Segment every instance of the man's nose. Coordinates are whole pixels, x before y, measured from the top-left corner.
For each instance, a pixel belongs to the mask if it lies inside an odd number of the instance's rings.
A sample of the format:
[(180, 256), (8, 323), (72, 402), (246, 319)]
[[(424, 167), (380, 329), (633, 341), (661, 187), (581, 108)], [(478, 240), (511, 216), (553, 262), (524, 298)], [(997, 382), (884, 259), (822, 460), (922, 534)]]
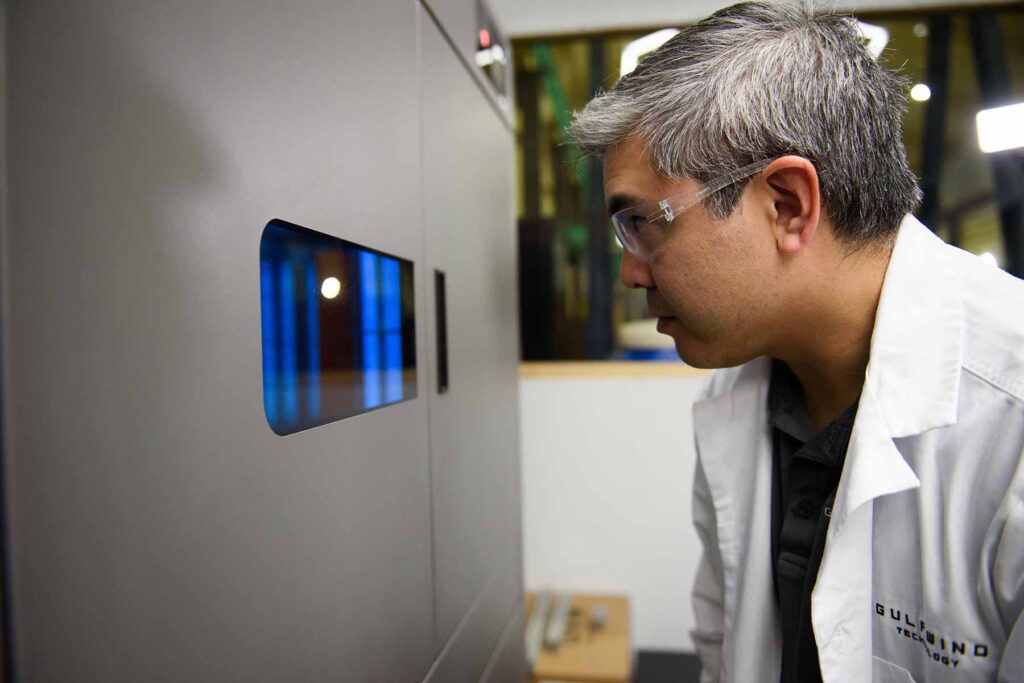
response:
[(624, 250), (620, 267), (620, 278), (623, 284), (629, 288), (638, 288), (653, 289), (655, 286), (648, 264), (642, 261), (627, 251)]

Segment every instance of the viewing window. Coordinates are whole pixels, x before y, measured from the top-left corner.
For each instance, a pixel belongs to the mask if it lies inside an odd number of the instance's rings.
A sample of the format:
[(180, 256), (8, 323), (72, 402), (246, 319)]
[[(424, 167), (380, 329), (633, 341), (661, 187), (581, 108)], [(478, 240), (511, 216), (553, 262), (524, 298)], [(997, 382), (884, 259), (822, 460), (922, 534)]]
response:
[(270, 426), (278, 435), (286, 435), (416, 397), (415, 327), (412, 262), (279, 220), (271, 220), (264, 229), (260, 245), (264, 412)]

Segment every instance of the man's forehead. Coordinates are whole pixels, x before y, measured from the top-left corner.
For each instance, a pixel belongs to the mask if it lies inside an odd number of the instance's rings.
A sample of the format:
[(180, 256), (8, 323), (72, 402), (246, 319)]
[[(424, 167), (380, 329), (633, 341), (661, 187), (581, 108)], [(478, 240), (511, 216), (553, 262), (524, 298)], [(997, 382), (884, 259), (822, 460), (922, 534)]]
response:
[(606, 153), (603, 160), (604, 184), (606, 202), (616, 195), (625, 195), (633, 197), (659, 196), (654, 198), (663, 198), (664, 193), (677, 190), (680, 183), (667, 178), (655, 170), (649, 151), (643, 142), (635, 138), (630, 138), (610, 148)]
[(646, 145), (635, 137), (622, 141), (608, 149), (603, 160), (603, 164), (606, 178), (609, 174), (631, 172), (645, 172), (654, 173)]

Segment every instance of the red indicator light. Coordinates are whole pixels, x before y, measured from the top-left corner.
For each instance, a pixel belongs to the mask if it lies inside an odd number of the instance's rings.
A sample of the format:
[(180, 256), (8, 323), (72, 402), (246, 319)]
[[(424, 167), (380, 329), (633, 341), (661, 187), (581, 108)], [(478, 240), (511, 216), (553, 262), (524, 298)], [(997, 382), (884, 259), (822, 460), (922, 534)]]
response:
[(479, 40), (481, 48), (488, 48), (491, 43), (491, 37), (488, 30), (484, 28), (479, 30)]

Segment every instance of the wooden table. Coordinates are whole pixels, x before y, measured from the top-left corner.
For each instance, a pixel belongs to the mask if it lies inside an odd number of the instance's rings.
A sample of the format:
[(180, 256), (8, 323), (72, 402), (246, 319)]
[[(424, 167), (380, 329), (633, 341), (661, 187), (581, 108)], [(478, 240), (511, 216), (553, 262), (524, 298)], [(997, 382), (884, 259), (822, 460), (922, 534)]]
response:
[[(532, 683), (548, 680), (578, 683), (630, 683), (632, 679), (632, 663), (633, 659), (630, 636), (630, 615), (628, 597), (621, 595), (595, 594), (573, 594), (569, 621), (563, 642), (557, 650), (542, 649), (534, 665)], [(607, 618), (602, 629), (595, 630), (590, 629), (591, 610), (598, 604), (606, 605)], [(527, 616), (531, 614), (535, 595), (529, 592), (526, 597)]]

